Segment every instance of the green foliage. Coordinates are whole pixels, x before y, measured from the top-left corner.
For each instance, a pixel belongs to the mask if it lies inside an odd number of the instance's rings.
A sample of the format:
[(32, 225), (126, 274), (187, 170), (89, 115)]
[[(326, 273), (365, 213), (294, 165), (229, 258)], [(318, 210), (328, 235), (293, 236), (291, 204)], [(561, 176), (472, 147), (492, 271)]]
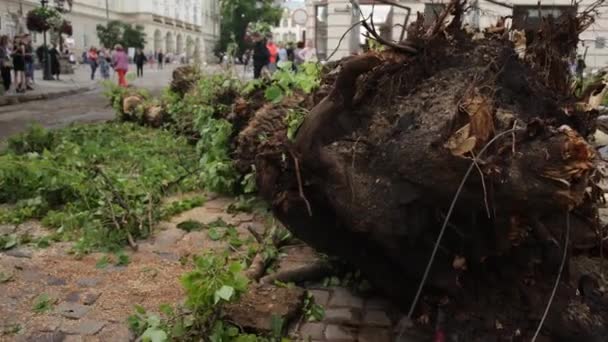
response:
[(137, 48), (143, 48), (146, 43), (146, 34), (143, 26), (139, 25), (132, 26), (134, 25), (115, 20), (111, 20), (107, 25), (98, 24), (96, 28), (99, 40), (105, 48), (112, 48), (117, 44), (121, 44), (126, 49), (130, 47)]
[(4, 235), (0, 236), (0, 251), (3, 250), (7, 250), (11, 249), (15, 247), (19, 244), (19, 237), (15, 234), (6, 234), (8, 235)]
[(316, 303), (315, 303), (313, 295), (308, 291), (305, 298), (303, 311), (305, 319), (310, 322), (318, 322), (322, 321), (325, 316), (325, 311), (323, 307)]
[(205, 202), (205, 198), (200, 196), (194, 196), (194, 197), (172, 202), (164, 205), (161, 209), (161, 213), (160, 215), (162, 219), (167, 219), (176, 215), (194, 208), (202, 206)]
[[(75, 247), (79, 253), (85, 253), (97, 248), (123, 245), (130, 236), (134, 238), (147, 236), (153, 224), (161, 218), (160, 201), (162, 197), (176, 191), (188, 191), (201, 188), (199, 178), (192, 170), (196, 168), (197, 153), (184, 138), (175, 136), (169, 132), (144, 128), (130, 124), (101, 124), (66, 128), (54, 133), (54, 146), (39, 153), (34, 152), (21, 155), (10, 151), (0, 157), (0, 203), (10, 203), (14, 205), (0, 211), (0, 222), (18, 223), (28, 219), (41, 219), (44, 225), (57, 229), (57, 233), (65, 238), (79, 240)], [(36, 144), (21, 144), (31, 146)]]
[(220, 39), (215, 49), (216, 53), (227, 51), (228, 45), (233, 41), (237, 42), (239, 54), (245, 50), (247, 42), (246, 37), (247, 30), (257, 30), (257, 32), (269, 32), (268, 27), (277, 26), (283, 12), (280, 6), (278, 6), (274, 0), (260, 0), (256, 1), (248, 0), (220, 0), (220, 16), (222, 19), (220, 25)]
[(197, 141), (197, 149), (200, 155), (200, 176), (206, 189), (220, 193), (234, 193), (238, 183), (239, 176), (234, 167), (230, 154), (230, 142), (233, 132), (232, 125), (222, 117), (229, 109), (234, 96), (240, 92), (240, 81), (232, 76), (224, 74), (217, 74), (204, 77), (198, 82), (197, 87), (182, 98), (170, 92), (164, 94), (164, 101), (167, 105), (167, 111), (171, 119), (170, 127), (179, 133), (194, 138), (190, 140)]
[(260, 87), (266, 86), (264, 94), (267, 100), (274, 103), (280, 103), (286, 97), (292, 95), (294, 91), (300, 91), (305, 94), (309, 94), (315, 90), (320, 84), (321, 76), (321, 66), (317, 63), (305, 63), (300, 65), (296, 73), (293, 69), (291, 63), (287, 62), (280, 65), (277, 71), (273, 74), (269, 84), (264, 80), (259, 79), (250, 81), (243, 89), (244, 93), (248, 94)]
[(181, 222), (177, 225), (177, 228), (181, 229), (188, 232), (196, 231), (201, 230), (204, 226), (205, 225), (200, 222), (195, 220), (189, 220)]
[(284, 119), (287, 126), (287, 135), (288, 139), (293, 140), (297, 131), (303, 122), (305, 118), (306, 114), (305, 110), (299, 108), (295, 109), (291, 108), (292, 109), (288, 109), (287, 114)]
[(110, 265), (111, 261), (110, 257), (106, 255), (105, 255), (96, 262), (96, 268), (99, 269), (104, 269), (108, 267)]
[(47, 294), (43, 293), (38, 296), (34, 301), (34, 303), (32, 309), (34, 312), (39, 314), (47, 312), (52, 310), (53, 307), (57, 300)]
[(8, 150), (13, 153), (19, 155), (30, 153), (41, 153), (45, 150), (49, 150), (53, 148), (56, 142), (54, 133), (43, 128), (42, 126), (36, 124), (29, 127), (27, 131), (14, 136), (8, 139)]
[(248, 278), (243, 275), (244, 265), (239, 262), (228, 262), (226, 256), (212, 255), (210, 254), (195, 258), (195, 269), (182, 277), (182, 284), (186, 291), (187, 297), (186, 304), (194, 313), (201, 323), (212, 317), (213, 312), (215, 308), (220, 302), (225, 303), (239, 297), (247, 288), (248, 282)]

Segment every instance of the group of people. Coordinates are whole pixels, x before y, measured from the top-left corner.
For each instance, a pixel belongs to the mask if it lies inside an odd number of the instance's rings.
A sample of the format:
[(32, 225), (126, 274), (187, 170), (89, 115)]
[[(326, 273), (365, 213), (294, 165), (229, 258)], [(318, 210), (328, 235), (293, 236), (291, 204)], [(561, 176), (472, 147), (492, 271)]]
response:
[(281, 63), (291, 62), (292, 67), (295, 71), (299, 66), (305, 62), (316, 61), (316, 51), (311, 40), (307, 41), (306, 45), (302, 42), (298, 42), (294, 49), (293, 43), (275, 45), (271, 35), (265, 37), (258, 33), (253, 33), (252, 38), (254, 44), (253, 51), (253, 56), (254, 78), (260, 78), (265, 70), (271, 74), (277, 70), (277, 66)]
[[(16, 93), (23, 93), (29, 90), (33, 90), (34, 83), (35, 57), (38, 59), (39, 64), (44, 65), (45, 55), (44, 46), (40, 46), (35, 52), (34, 50), (30, 34), (16, 35), (12, 40), (6, 35), (0, 36), (0, 71), (3, 88), (5, 92), (9, 91), (13, 85)], [(59, 79), (60, 71), (60, 66), (59, 59), (61, 54), (54, 43), (48, 51), (50, 63), (51, 74), (54, 78)]]
[[(100, 71), (101, 77), (105, 80), (110, 79), (110, 69), (114, 70), (118, 76), (118, 84), (123, 87), (127, 87), (128, 85), (126, 76), (129, 68), (129, 64), (130, 60), (127, 52), (121, 44), (116, 44), (111, 51), (104, 49), (98, 49), (94, 47), (90, 48), (83, 57), (84, 62), (90, 66), (91, 72), (91, 80), (94, 80), (98, 68)], [(137, 70), (137, 77), (143, 77), (143, 66), (147, 63), (148, 58), (141, 49), (137, 49), (133, 58), (133, 62), (136, 64)]]

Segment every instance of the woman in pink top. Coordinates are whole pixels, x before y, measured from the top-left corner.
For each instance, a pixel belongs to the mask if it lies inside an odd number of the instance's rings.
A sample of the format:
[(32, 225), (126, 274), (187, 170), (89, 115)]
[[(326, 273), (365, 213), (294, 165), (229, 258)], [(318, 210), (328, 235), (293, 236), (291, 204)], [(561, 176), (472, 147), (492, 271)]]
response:
[(119, 86), (123, 87), (127, 87), (127, 83), (126, 76), (128, 70), (129, 64), (129, 59), (123, 48), (119, 43), (115, 47), (115, 52), (113, 56), (113, 66), (114, 70), (118, 73), (119, 81)]

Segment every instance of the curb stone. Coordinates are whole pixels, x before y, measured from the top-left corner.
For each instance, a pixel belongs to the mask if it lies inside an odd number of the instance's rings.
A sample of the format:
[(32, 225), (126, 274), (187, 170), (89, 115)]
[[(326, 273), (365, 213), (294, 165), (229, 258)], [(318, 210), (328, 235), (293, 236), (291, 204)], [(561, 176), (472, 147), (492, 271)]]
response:
[(53, 99), (66, 96), (79, 94), (90, 91), (94, 89), (94, 87), (85, 87), (83, 88), (71, 89), (63, 91), (37, 94), (27, 95), (29, 94), (22, 95), (18, 95), (0, 96), (0, 106), (6, 106), (19, 104), (34, 101), (50, 99)]

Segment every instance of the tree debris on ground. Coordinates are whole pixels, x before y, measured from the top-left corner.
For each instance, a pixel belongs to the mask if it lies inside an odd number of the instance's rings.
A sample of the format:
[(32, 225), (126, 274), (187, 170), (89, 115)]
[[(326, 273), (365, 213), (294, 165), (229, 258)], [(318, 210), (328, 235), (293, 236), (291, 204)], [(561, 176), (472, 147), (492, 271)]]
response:
[[(296, 96), (260, 108), (239, 135), (236, 150), (237, 162), (255, 163), (259, 193), (273, 205), (274, 213), (292, 233), (322, 252), (343, 257), (361, 269), (374, 285), (407, 309), (412, 303), (434, 248), (437, 252), (412, 319), (435, 316), (438, 311), (449, 313), (445, 329), (457, 331), (463, 340), (479, 340), (533, 337), (547, 305), (557, 276), (562, 275), (541, 334), (554, 340), (601, 340), (608, 332), (608, 299), (597, 282), (590, 282), (593, 295), (577, 296), (579, 264), (568, 262), (561, 273), (562, 253), (599, 263), (605, 230), (598, 221), (598, 207), (603, 204), (603, 193), (597, 185), (601, 177), (597, 152), (585, 139), (596, 131), (597, 100), (575, 96), (567, 62), (576, 51), (579, 34), (592, 24), (598, 2), (578, 14), (566, 13), (558, 18), (545, 18), (523, 50), (521, 38), (515, 45), (507, 29), (489, 30), (482, 36), (469, 34), (461, 27), (466, 3), (454, 0), (430, 27), (421, 14), (409, 28), (407, 41), (396, 43), (381, 41), (387, 48), (343, 59), (334, 71), (325, 76), (325, 96), (312, 107), (292, 141), (287, 138), (284, 107), (302, 103)], [(372, 23), (363, 23), (373, 33)], [(602, 274), (584, 274), (595, 279)]]
[[(603, 251), (608, 246), (598, 212), (604, 204), (604, 194), (599, 185), (606, 167), (589, 140), (596, 131), (599, 103), (607, 85), (603, 82), (577, 96), (567, 61), (575, 55), (580, 33), (592, 24), (601, 0), (575, 12), (542, 19), (539, 28), (522, 32), (508, 29), (503, 20), (484, 32), (475, 32), (461, 23), (468, 7), (465, 1), (453, 0), (431, 24), (420, 14), (408, 28), (407, 41), (389, 42), (377, 34), (372, 21), (361, 22), (383, 48), (345, 58), (325, 69), (320, 84), (292, 76), (256, 83), (240, 96), (231, 83), (215, 79), (194, 87), (182, 71), (177, 102), (165, 109), (167, 122), (194, 139), (202, 153), (201, 164), (215, 165), (211, 184), (220, 184), (222, 189), (233, 189), (241, 181), (216, 179), (241, 174), (243, 182), (254, 173), (259, 194), (271, 204), (274, 214), (295, 236), (321, 252), (340, 257), (354, 265), (379, 290), (400, 305), (419, 329), (434, 331), (437, 325), (464, 341), (529, 340), (537, 334), (556, 341), (603, 341), (608, 333), (608, 300)], [(257, 281), (265, 264), (261, 258), (251, 270), (251, 277)], [(224, 84), (216, 93), (204, 84)], [(282, 86), (288, 84), (297, 85), (290, 90)], [(200, 112), (193, 116), (186, 108)]]

